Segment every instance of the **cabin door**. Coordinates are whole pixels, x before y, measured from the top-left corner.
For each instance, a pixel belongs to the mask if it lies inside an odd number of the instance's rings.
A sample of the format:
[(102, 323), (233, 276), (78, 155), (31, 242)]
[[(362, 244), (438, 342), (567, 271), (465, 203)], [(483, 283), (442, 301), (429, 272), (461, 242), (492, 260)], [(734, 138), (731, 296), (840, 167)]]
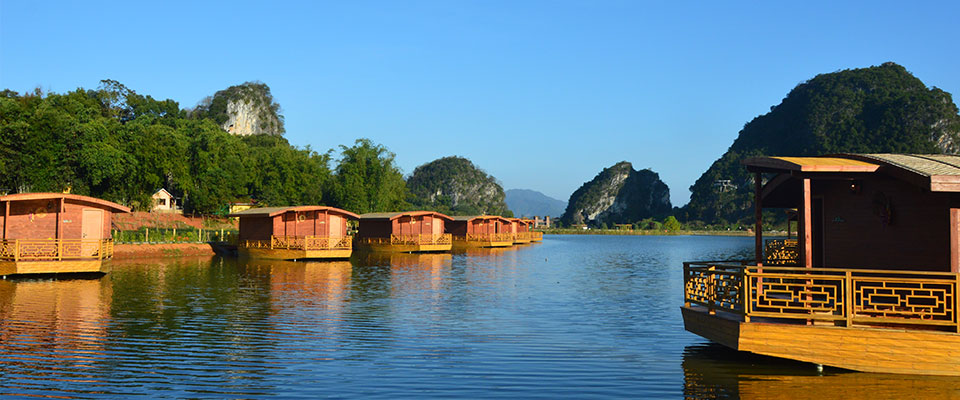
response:
[(343, 236), (342, 232), (342, 228), (343, 218), (335, 215), (328, 215), (328, 224), (327, 228), (328, 230), (327, 234), (331, 237), (338, 237)]
[(95, 209), (82, 209), (81, 231), (82, 245), (82, 256), (87, 257), (96, 256), (100, 248), (100, 244), (99, 240), (102, 239), (103, 229), (103, 210)]
[(432, 224), (432, 234), (435, 236), (443, 234), (442, 224), (443, 224), (442, 220), (438, 219), (439, 218), (434, 218)]

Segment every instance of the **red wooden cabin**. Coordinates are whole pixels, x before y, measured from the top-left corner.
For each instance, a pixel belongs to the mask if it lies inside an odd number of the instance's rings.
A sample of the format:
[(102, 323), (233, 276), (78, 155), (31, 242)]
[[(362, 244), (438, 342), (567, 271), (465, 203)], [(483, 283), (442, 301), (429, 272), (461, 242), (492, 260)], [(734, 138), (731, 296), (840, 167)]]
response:
[(511, 225), (510, 229), (514, 236), (514, 244), (524, 244), (532, 242), (532, 236), (530, 230), (530, 226), (531, 222), (529, 220), (525, 220), (518, 218), (510, 218)]
[[(687, 330), (735, 349), (861, 371), (960, 376), (960, 353), (943, 350), (960, 347), (960, 183), (960, 155), (848, 154), (822, 157), (756, 157), (742, 162), (754, 174), (756, 215), (754, 260), (737, 262), (684, 262), (685, 303), (682, 312)], [(762, 208), (796, 209), (797, 239), (763, 241)]]
[(405, 212), (369, 213), (360, 216), (358, 238), (359, 244), (376, 251), (411, 252), (440, 251), (449, 251), (452, 247), (452, 235), (445, 233), (445, 226), (452, 218), (441, 213), (430, 211), (409, 211)]
[(352, 237), (347, 235), (347, 220), (360, 218), (355, 214), (338, 208), (323, 206), (290, 206), (278, 207), (253, 208), (228, 215), (239, 218), (239, 233), (238, 250), (241, 254), (256, 258), (293, 259), (316, 259), (349, 258), (352, 252)]
[(108, 201), (81, 195), (58, 193), (25, 193), (0, 196), (0, 205), (3, 209), (2, 224), (2, 245), (0, 249), (0, 275), (75, 272), (102, 272), (103, 260), (111, 258), (113, 254), (113, 244), (110, 232), (113, 213), (130, 213), (128, 208)]
[(484, 216), (456, 216), (446, 224), (446, 232), (452, 235), (454, 247), (508, 247), (513, 245), (513, 235), (510, 230), (511, 220), (498, 216), (482, 215)]

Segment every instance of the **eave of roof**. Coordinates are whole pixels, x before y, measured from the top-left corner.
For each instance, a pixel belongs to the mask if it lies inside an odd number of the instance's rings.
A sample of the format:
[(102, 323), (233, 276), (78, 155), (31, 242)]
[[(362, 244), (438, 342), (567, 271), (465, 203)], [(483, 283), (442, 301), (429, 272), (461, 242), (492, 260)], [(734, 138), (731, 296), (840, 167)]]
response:
[(3, 196), (0, 196), (0, 202), (7, 201), (22, 201), (37, 200), (66, 199), (91, 203), (100, 205), (113, 210), (116, 212), (130, 213), (132, 211), (129, 208), (109, 201), (87, 196), (73, 194), (59, 193), (21, 193)]
[(742, 161), (742, 165), (767, 172), (829, 172), (833, 173), (840, 172), (875, 172), (879, 169), (880, 165), (875, 163), (854, 159), (837, 157), (753, 157)]
[(360, 219), (357, 214), (338, 208), (326, 206), (286, 206), (282, 207), (271, 207), (253, 208), (229, 214), (228, 217), (261, 216), (266, 216), (273, 217), (288, 212), (326, 211), (343, 215), (351, 219)]
[(442, 213), (431, 211), (405, 211), (403, 212), (391, 212), (369, 213), (359, 215), (359, 219), (364, 220), (392, 220), (406, 216), (413, 217), (429, 215), (450, 221), (453, 221), (453, 218)]

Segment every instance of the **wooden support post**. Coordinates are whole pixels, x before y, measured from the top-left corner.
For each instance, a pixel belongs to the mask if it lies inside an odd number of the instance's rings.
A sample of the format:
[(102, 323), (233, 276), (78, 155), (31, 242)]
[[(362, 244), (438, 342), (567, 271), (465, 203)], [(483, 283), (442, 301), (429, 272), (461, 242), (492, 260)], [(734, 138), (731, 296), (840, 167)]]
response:
[(812, 225), (811, 182), (809, 178), (803, 178), (802, 198), (802, 202), (801, 206), (798, 210), (799, 215), (798, 228), (798, 243), (800, 250), (801, 266), (805, 268), (812, 268)]
[(950, 225), (950, 262), (951, 272), (956, 273), (960, 273), (960, 208), (951, 208), (949, 217)]
[(844, 300), (846, 304), (844, 308), (844, 312), (846, 319), (846, 327), (851, 327), (853, 322), (854, 312), (855, 308), (853, 303), (854, 301), (853, 293), (854, 291), (852, 277), (852, 272), (848, 269), (845, 273), (845, 295)]
[(762, 265), (763, 259), (763, 246), (762, 207), (761, 200), (762, 188), (762, 177), (761, 173), (757, 172), (754, 175), (755, 197), (754, 195), (755, 211), (755, 257), (756, 265)]
[(4, 224), (3, 225), (3, 239), (7, 239), (7, 227), (9, 222), (10, 206), (10, 201), (6, 201), (5, 204)]
[[(62, 238), (62, 215), (63, 209), (65, 205), (65, 199), (60, 197), (59, 208), (56, 215), (57, 216), (56, 227), (56, 231), (55, 238), (59, 240)], [(99, 234), (102, 235), (102, 233)]]
[[(801, 206), (798, 210), (799, 217), (798, 226), (798, 244), (800, 248), (801, 266), (805, 268), (812, 268), (812, 209), (811, 182), (809, 178), (802, 178), (802, 202)], [(812, 300), (812, 295), (808, 295), (804, 297), (808, 302)], [(813, 325), (813, 320), (808, 318), (807, 325)], [(806, 285), (812, 285), (812, 280), (807, 280)]]

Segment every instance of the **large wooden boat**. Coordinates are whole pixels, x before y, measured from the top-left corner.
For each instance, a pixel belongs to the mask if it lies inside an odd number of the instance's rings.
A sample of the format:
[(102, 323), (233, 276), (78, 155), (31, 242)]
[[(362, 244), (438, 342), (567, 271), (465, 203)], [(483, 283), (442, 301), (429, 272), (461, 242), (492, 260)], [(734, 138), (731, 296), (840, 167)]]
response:
[(531, 242), (542, 242), (543, 236), (543, 232), (537, 231), (532, 230), (536, 225), (536, 221), (531, 219), (523, 218), (522, 220), (526, 226), (527, 234)]
[(356, 214), (338, 208), (323, 206), (290, 206), (282, 207), (253, 208), (228, 215), (239, 219), (238, 253), (244, 257), (288, 260), (301, 259), (335, 259), (350, 258), (353, 248), (353, 238), (347, 234), (347, 220), (359, 218)]
[[(682, 312), (686, 330), (737, 350), (867, 372), (960, 376), (960, 298), (958, 294), (960, 262), (960, 155), (847, 154), (827, 157), (758, 157), (743, 162), (754, 175), (756, 213), (755, 260), (735, 262), (684, 262), (684, 304)], [(797, 240), (763, 241), (761, 210), (765, 208), (796, 208), (798, 231)]]
[(451, 221), (446, 223), (445, 229), (447, 233), (452, 234), (453, 248), (499, 247), (508, 247), (513, 245), (514, 234), (507, 229), (512, 225), (509, 219), (498, 216), (482, 215), (484, 216), (454, 216)]
[(445, 223), (451, 221), (451, 217), (432, 211), (408, 211), (404, 212), (371, 213), (360, 215), (358, 238), (358, 245), (373, 251), (396, 252), (437, 252), (450, 251), (452, 247), (452, 234), (445, 233)]
[(112, 213), (130, 213), (128, 208), (108, 201), (81, 195), (58, 193), (24, 193), (0, 197), (0, 205), (3, 209), (2, 223), (2, 241), (0, 245), (0, 275), (29, 274), (105, 272), (103, 261), (113, 257), (113, 244), (110, 234)]

